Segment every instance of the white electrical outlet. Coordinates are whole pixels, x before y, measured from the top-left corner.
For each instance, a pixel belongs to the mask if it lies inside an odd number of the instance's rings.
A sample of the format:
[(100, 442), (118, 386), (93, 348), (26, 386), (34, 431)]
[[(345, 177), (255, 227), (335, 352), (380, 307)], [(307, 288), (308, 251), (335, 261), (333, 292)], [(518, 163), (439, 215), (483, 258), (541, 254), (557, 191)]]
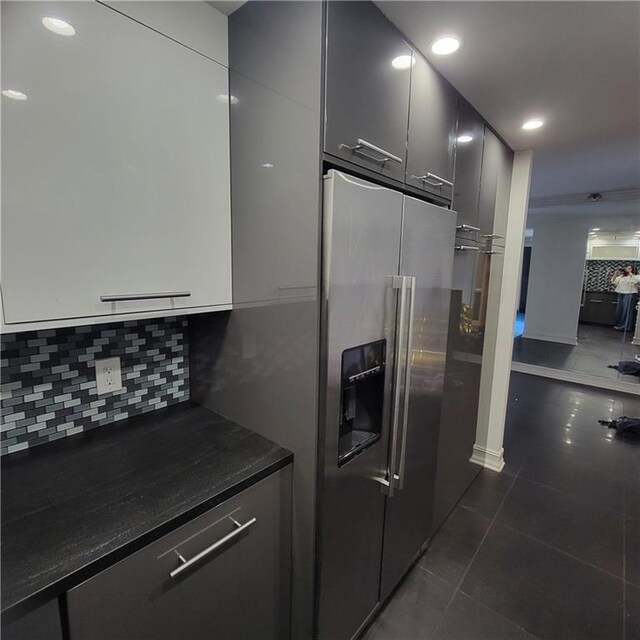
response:
[(97, 388), (98, 395), (100, 395), (116, 391), (122, 389), (121, 365), (119, 357), (95, 360), (95, 364)]

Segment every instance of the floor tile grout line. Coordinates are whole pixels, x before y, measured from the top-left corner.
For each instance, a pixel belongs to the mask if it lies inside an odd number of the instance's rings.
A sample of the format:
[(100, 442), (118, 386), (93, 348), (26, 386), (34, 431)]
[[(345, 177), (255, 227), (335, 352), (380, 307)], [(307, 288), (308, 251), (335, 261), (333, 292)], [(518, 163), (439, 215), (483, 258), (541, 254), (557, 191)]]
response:
[[(500, 522), (500, 526), (518, 534), (528, 539), (536, 542), (573, 560), (577, 561), (610, 577), (625, 583), (626, 582), (622, 576), (616, 575), (578, 557), (571, 554), (544, 541), (537, 537), (516, 528)], [(623, 569), (624, 567), (624, 557), (623, 559)]]
[[(561, 494), (570, 498), (583, 501), (584, 503), (611, 513), (622, 514), (622, 512), (602, 505), (579, 497), (538, 481), (532, 479), (525, 476), (518, 476), (518, 478), (522, 479), (537, 485), (551, 490), (557, 493)], [(623, 507), (624, 510), (624, 504)]]
[(492, 528), (495, 521), (514, 484), (516, 478), (514, 475), (503, 497), (480, 542), (461, 577), (456, 584), (452, 595), (443, 611), (440, 619), (433, 632), (435, 636), (441, 625), (455, 597), (460, 590), (461, 585), (470, 569), (484, 542)]

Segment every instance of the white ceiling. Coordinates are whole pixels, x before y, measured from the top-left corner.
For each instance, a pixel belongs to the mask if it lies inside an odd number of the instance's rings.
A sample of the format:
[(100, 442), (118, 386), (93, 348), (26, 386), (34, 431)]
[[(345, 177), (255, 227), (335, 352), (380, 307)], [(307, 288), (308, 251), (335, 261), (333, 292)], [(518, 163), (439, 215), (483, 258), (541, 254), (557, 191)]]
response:
[[(514, 149), (535, 149), (532, 196), (545, 196), (640, 187), (640, 2), (534, 1), (488, 1), (409, 2), (398, 0), (376, 3), (409, 39), (482, 114)], [(446, 33), (456, 34), (462, 41), (462, 47), (452, 56), (440, 57), (431, 54), (430, 45), (435, 38)], [(531, 116), (540, 116), (547, 122), (541, 130), (527, 132), (520, 130), (521, 123)]]

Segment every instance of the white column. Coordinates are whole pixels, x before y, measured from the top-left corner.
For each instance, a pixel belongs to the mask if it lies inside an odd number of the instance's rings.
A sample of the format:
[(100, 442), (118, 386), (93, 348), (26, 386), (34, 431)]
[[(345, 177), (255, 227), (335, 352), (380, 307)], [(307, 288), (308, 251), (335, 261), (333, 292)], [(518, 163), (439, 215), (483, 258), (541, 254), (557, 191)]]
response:
[(510, 377), (513, 342), (513, 330), (518, 304), (518, 297), (533, 155), (533, 151), (520, 151), (515, 154), (509, 194), (508, 206), (497, 206), (495, 228), (503, 230), (501, 234), (505, 236), (505, 247), (504, 256), (495, 255), (492, 261), (488, 297), (488, 303), (480, 388), (480, 396), (476, 440), (471, 461), (500, 472), (504, 465), (503, 438)]
[(633, 345), (637, 345), (640, 346), (640, 308), (639, 311), (636, 317), (636, 323), (634, 336), (632, 342)]

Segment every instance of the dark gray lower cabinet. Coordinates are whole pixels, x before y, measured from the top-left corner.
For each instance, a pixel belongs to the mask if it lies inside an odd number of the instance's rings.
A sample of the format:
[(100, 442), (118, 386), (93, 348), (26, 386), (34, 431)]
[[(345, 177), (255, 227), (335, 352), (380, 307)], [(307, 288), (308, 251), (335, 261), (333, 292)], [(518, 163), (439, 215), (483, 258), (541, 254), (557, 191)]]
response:
[(584, 297), (584, 301), (581, 307), (579, 320), (581, 322), (608, 325), (615, 325), (618, 295), (614, 292), (587, 292)]
[[(242, 639), (279, 640), (288, 638), (290, 633), (291, 471), (290, 466), (263, 480), (222, 504), (158, 540), (68, 592), (68, 609), (71, 640), (178, 640)], [(177, 576), (170, 576), (183, 562), (197, 560)], [(203, 553), (217, 542), (222, 542), (215, 550)]]
[(0, 636), (3, 640), (63, 640), (61, 625), (61, 621), (57, 599), (54, 599), (12, 622), (5, 624), (3, 620)]

